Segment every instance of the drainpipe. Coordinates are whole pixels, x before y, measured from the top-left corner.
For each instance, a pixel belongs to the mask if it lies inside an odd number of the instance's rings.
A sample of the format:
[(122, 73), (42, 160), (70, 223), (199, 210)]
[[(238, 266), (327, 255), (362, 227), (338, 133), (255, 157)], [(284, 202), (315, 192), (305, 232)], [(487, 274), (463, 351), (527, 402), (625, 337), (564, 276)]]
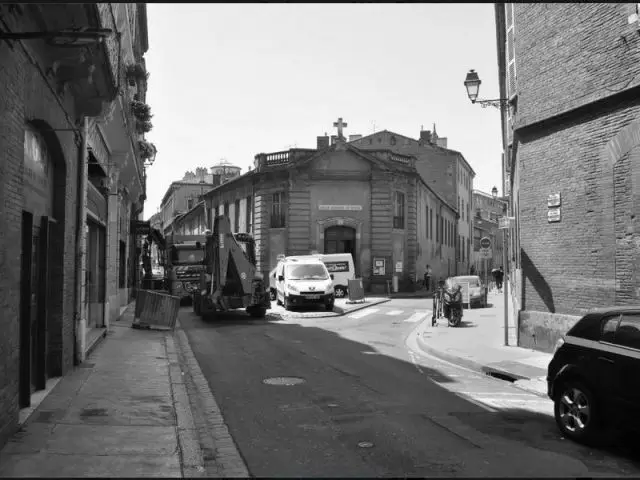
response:
[(81, 144), (78, 163), (78, 183), (76, 237), (76, 245), (77, 255), (75, 265), (75, 310), (74, 314), (75, 348), (74, 363), (77, 365), (84, 361), (86, 334), (86, 319), (83, 315), (84, 274), (85, 270), (86, 236), (85, 220), (86, 218), (86, 203), (88, 179), (87, 174), (87, 152), (88, 116), (82, 116), (82, 123)]

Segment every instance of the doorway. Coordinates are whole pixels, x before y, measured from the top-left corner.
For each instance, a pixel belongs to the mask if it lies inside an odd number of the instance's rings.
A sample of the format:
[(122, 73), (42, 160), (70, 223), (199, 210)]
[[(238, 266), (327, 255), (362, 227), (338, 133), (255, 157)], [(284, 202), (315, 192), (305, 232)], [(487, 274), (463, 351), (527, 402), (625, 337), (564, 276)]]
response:
[(346, 253), (350, 253), (355, 263), (356, 255), (356, 231), (354, 228), (345, 226), (332, 226), (325, 229), (324, 242), (324, 254)]
[(87, 224), (87, 240), (86, 293), (85, 297), (87, 313), (87, 329), (104, 327), (105, 293), (106, 285), (105, 280), (106, 244), (106, 233), (104, 227), (88, 219)]

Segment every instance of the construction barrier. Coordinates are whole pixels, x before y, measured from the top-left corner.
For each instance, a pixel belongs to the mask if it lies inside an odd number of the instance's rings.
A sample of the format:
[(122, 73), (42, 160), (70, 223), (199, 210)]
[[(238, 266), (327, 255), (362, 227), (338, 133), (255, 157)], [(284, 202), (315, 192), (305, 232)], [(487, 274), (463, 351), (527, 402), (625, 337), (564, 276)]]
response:
[(179, 297), (148, 290), (139, 290), (137, 295), (134, 321), (132, 325), (133, 328), (150, 328), (166, 330), (173, 330), (175, 325), (180, 307), (180, 299)]
[(355, 279), (351, 280), (348, 280), (348, 297), (350, 302), (365, 301), (365, 295), (363, 286), (362, 279)]

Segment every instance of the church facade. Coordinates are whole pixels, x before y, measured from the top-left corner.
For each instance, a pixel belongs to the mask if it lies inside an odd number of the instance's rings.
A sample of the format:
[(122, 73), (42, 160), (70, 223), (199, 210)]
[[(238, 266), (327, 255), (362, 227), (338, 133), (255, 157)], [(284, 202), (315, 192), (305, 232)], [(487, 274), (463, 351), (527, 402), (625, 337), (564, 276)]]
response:
[(256, 241), (259, 269), (266, 276), (282, 255), (304, 255), (312, 253), (352, 253), (357, 277), (362, 278), (366, 291), (385, 292), (392, 288), (396, 276), (399, 290), (412, 290), (426, 265), (431, 265), (435, 277), (442, 278), (454, 273), (457, 211), (422, 180), (416, 169), (414, 157), (394, 153), (388, 150), (365, 151), (347, 143), (340, 135), (332, 146), (319, 145), (319, 149), (296, 149), (268, 154), (262, 153), (255, 156), (255, 169), (204, 194), (209, 225), (215, 213), (229, 212), (235, 231), (251, 231)]

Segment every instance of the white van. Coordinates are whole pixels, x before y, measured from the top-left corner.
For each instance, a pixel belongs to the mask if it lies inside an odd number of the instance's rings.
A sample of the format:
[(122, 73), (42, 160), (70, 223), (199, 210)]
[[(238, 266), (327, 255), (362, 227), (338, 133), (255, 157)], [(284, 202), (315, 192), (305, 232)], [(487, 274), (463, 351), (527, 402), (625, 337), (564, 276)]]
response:
[(353, 258), (350, 253), (339, 253), (337, 254), (315, 254), (313, 255), (321, 260), (325, 265), (330, 274), (332, 274), (334, 278), (334, 292), (336, 298), (342, 298), (347, 296), (348, 290), (348, 280), (352, 280), (355, 279), (355, 268)]
[(294, 306), (313, 305), (324, 305), (327, 311), (333, 310), (334, 304), (333, 276), (328, 272), (327, 268), (321, 260), (313, 256), (296, 256), (287, 257), (279, 262), (276, 268), (276, 302), (287, 310)]

